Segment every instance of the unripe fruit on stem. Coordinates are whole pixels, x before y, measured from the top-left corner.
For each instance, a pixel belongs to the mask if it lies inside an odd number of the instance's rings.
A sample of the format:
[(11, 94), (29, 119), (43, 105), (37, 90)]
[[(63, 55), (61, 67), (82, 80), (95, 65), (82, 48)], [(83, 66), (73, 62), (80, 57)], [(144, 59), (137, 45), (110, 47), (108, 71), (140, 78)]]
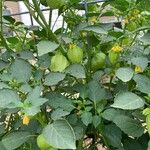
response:
[(51, 61), (50, 70), (56, 72), (62, 72), (69, 64), (69, 63), (65, 56), (64, 57), (61, 53), (57, 53), (56, 55), (52, 57)]
[(131, 32), (137, 29), (137, 24), (133, 21), (128, 24), (127, 25), (127, 29)]
[(46, 0), (46, 1), (48, 5), (51, 9), (58, 9), (62, 7), (64, 5), (65, 5), (66, 0)]
[(147, 129), (150, 136), (150, 114), (146, 116), (146, 121)]
[(67, 55), (69, 59), (71, 62), (72, 63), (81, 63), (83, 59), (83, 50), (77, 46), (74, 47), (69, 49), (67, 53)]
[(103, 68), (105, 64), (106, 55), (104, 53), (100, 52), (96, 54), (95, 54), (91, 61), (91, 69), (93, 70), (97, 70)]
[(38, 136), (37, 139), (37, 143), (38, 147), (42, 150), (45, 150), (51, 148), (51, 147), (46, 141), (42, 134)]
[(113, 65), (117, 63), (119, 58), (119, 53), (116, 53), (112, 51), (109, 51), (109, 55), (108, 56), (111, 64)]

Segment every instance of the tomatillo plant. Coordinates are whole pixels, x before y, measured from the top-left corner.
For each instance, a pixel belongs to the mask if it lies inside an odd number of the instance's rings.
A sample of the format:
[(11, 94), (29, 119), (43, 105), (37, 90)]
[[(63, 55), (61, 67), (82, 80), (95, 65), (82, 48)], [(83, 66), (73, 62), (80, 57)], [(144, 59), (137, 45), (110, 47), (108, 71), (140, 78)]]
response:
[[(135, 1), (123, 0), (106, 1), (97, 4), (93, 1), (69, 0), (32, 0), (31, 4), (29, 0), (22, 1), (28, 9), (31, 16), (35, 19), (39, 26), (37, 27), (29, 27), (11, 17), (3, 16), (3, 11), (4, 7), (2, 0), (0, 2), (0, 97), (0, 150), (55, 150), (59, 149), (82, 150), (86, 149), (95, 150), (100, 146), (107, 150), (146, 150), (150, 149), (149, 135), (150, 133), (150, 35), (150, 0), (133, 0)], [(62, 18), (62, 27), (54, 31), (56, 22), (52, 24), (52, 14), (54, 8)], [(49, 20), (40, 9), (40, 5), (47, 6), (50, 10)], [(114, 24), (108, 21), (103, 19), (108, 17), (115, 18)], [(4, 33), (6, 28), (14, 34), (8, 36)]]

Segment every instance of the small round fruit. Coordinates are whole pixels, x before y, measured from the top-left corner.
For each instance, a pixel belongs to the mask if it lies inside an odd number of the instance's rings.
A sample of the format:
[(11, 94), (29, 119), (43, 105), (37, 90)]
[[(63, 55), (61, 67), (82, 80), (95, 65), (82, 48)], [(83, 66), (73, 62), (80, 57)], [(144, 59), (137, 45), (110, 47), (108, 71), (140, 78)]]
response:
[(60, 72), (64, 71), (64, 70), (69, 64), (69, 63), (65, 56), (64, 57), (61, 53), (57, 53), (56, 55), (52, 57), (51, 62), (51, 63), (50, 67), (51, 71), (56, 72)]
[(51, 148), (51, 147), (46, 141), (42, 134), (38, 136), (37, 139), (37, 144), (40, 149), (43, 150)]
[(127, 29), (132, 32), (133, 31), (137, 29), (137, 24), (136, 23), (132, 21), (132, 23), (131, 21), (128, 25), (127, 23)]
[(46, 0), (46, 1), (48, 5), (51, 9), (58, 9), (62, 7), (64, 4), (65, 6), (66, 0)]
[(95, 55), (92, 59), (91, 62), (91, 66), (92, 70), (97, 70), (103, 68), (105, 64), (106, 55), (104, 53), (100, 52), (96, 54)]
[(69, 49), (67, 53), (67, 55), (69, 59), (71, 62), (72, 63), (81, 63), (83, 59), (83, 50), (77, 46), (74, 47)]
[(119, 58), (119, 53), (116, 53), (112, 51), (110, 51), (108, 56), (111, 64), (113, 64), (113, 65), (117, 63)]

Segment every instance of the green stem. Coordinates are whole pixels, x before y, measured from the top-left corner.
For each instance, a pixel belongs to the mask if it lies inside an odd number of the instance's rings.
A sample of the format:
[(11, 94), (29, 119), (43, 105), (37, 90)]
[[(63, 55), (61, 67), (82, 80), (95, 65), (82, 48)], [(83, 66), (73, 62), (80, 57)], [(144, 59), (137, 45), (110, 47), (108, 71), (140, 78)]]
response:
[[(91, 54), (92, 56), (91, 51), (91, 43), (88, 32), (87, 34), (87, 53), (88, 57), (87, 68), (87, 74), (86, 72), (87, 76), (87, 80), (90, 81), (91, 79)], [(85, 0), (85, 13), (87, 24), (89, 19), (87, 13), (88, 15), (88, 7), (87, 0)]]
[(52, 9), (50, 9), (49, 16), (49, 26), (51, 29), (52, 19), (52, 13), (53, 13)]
[(40, 18), (45, 26), (47, 28), (45, 28), (47, 32), (48, 36), (48, 38), (52, 38), (56, 43), (59, 43), (59, 41), (54, 33), (53, 33), (48, 24), (46, 21), (46, 20), (38, 4), (37, 0), (33, 0), (32, 2), (33, 2), (35, 9), (40, 17)]
[(111, 150), (105, 137), (103, 135), (101, 136), (103, 140), (103, 141), (106, 146), (106, 150)]
[(10, 50), (10, 48), (9, 48), (5, 39), (3, 35), (3, 0), (0, 0), (0, 38), (2, 42), (7, 50)]
[(45, 28), (45, 27), (40, 20), (36, 17), (35, 12), (36, 11), (32, 11), (34, 10), (30, 8), (30, 2), (29, 4), (28, 0), (24, 0), (24, 3), (27, 8), (28, 9), (30, 13), (39, 25), (43, 28)]
[(83, 139), (82, 139), (80, 140), (79, 140), (77, 148), (77, 150), (83, 150), (83, 145), (82, 147), (83, 143)]
[(3, 32), (0, 31), (0, 38), (5, 48), (9, 51), (11, 50), (8, 46), (8, 45), (3, 35)]

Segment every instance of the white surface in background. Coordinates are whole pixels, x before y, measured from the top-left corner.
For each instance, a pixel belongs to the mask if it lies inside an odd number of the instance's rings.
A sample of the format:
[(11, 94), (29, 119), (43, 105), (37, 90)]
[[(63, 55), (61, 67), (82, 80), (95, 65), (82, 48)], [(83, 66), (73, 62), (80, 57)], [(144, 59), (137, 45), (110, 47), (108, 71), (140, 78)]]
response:
[[(23, 14), (22, 16), (21, 14), (21, 19), (24, 24), (30, 26), (31, 25), (31, 21), (30, 16), (29, 14)], [(54, 31), (59, 28), (62, 27), (62, 16), (60, 16), (59, 19), (58, 19), (56, 24), (54, 28)], [(22, 3), (24, 2), (19, 2), (20, 12), (24, 12), (28, 11), (28, 10), (24, 4)], [(52, 21), (52, 27), (58, 15), (58, 11), (57, 10), (53, 10)], [(49, 17), (49, 11), (43, 11), (43, 13), (48, 23)], [(34, 25), (38, 25), (38, 24), (33, 18), (33, 23)], [(41, 5), (41, 9), (43, 9), (46, 7), (42, 6)]]

